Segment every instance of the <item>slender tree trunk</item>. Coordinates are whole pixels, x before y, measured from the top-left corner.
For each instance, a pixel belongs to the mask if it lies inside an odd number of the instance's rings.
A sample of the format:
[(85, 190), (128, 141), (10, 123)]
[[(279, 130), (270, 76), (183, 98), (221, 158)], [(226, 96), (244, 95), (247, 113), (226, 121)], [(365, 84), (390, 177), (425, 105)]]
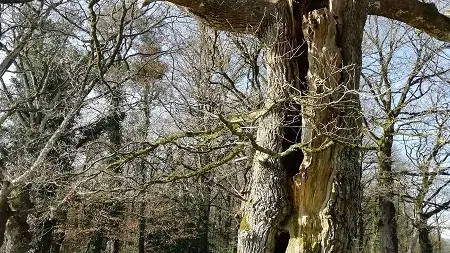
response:
[(437, 243), (436, 252), (438, 253), (442, 253), (442, 232), (439, 221), (438, 216), (436, 213), (435, 218), (436, 218), (435, 221), (437, 225), (436, 229), (437, 237)]
[[(123, 99), (123, 95), (120, 87), (113, 87), (110, 104), (111, 108), (110, 111), (116, 120), (110, 122), (107, 131), (108, 138), (111, 144), (114, 149), (113, 152), (117, 152), (120, 148), (122, 139), (121, 123), (123, 118), (119, 109)], [(106, 251), (109, 253), (116, 253), (120, 252), (121, 242), (118, 235), (109, 238), (103, 229), (97, 231), (93, 234), (88, 246), (89, 252), (96, 253), (102, 253)], [(113, 224), (108, 224), (113, 232), (119, 233), (120, 227), (120, 218), (119, 216), (124, 207), (118, 200), (114, 200), (110, 209), (109, 215), (114, 218)], [(120, 168), (117, 168), (113, 173), (121, 173)], [(119, 158), (113, 155), (112, 162)], [(114, 184), (121, 185), (118, 181)]]
[[(121, 120), (119, 120), (121, 117), (120, 107), (123, 100), (123, 96), (122, 92), (121, 87), (114, 87), (111, 95), (112, 95), (111, 103), (112, 109), (112, 113), (116, 116), (117, 120), (112, 123), (108, 132), (108, 137), (111, 143), (114, 148), (114, 152), (118, 152), (120, 150), (122, 141), (122, 137)], [(111, 215), (114, 219), (112, 226), (112, 228), (115, 232), (120, 233), (120, 227), (121, 213), (125, 207), (124, 208), (123, 204), (116, 200), (112, 211)], [(122, 243), (119, 238), (119, 234), (117, 234), (114, 238), (110, 238), (109, 243), (113, 245), (110, 253), (119, 253)], [(116, 169), (115, 173), (120, 174), (123, 172), (119, 169)], [(120, 159), (118, 156), (113, 159)], [(116, 183), (119, 185), (122, 183), (118, 182)]]
[[(150, 105), (151, 101), (150, 100), (151, 84), (145, 82), (144, 86), (142, 102), (142, 108), (144, 119), (142, 129), (142, 140), (145, 141), (148, 139), (148, 133), (150, 125)], [(145, 199), (140, 204), (139, 213), (140, 217), (139, 218), (139, 235), (138, 244), (139, 250), (138, 248), (139, 253), (145, 253), (146, 237), (146, 213), (145, 215), (146, 206)], [(147, 177), (147, 168), (145, 162), (140, 163), (140, 179), (142, 184), (145, 184)]]
[(379, 211), (379, 225), (380, 247), (382, 253), (398, 253), (397, 221), (396, 216), (396, 208), (393, 201), (394, 193), (392, 189), (394, 184), (394, 180), (392, 174), (392, 151), (394, 127), (393, 125), (385, 131), (384, 136), (381, 140), (379, 147), (380, 149), (377, 154), (378, 163), (379, 183), (380, 192), (378, 197)]
[(145, 211), (146, 205), (144, 201), (140, 203), (139, 212), (140, 217), (139, 218), (139, 233), (138, 248), (138, 252), (141, 253), (145, 253), (145, 249), (146, 231), (146, 222)]
[(202, 203), (200, 208), (199, 221), (199, 226), (200, 232), (199, 230), (198, 251), (200, 253), (208, 253), (210, 244), (209, 239), (209, 233), (210, 225), (209, 227), (210, 219), (211, 196), (211, 191), (210, 187), (206, 186), (207, 189), (203, 190)]
[[(371, 224), (371, 228), (372, 236), (371, 234), (370, 239), (369, 243), (370, 249), (366, 252), (380, 252), (380, 244), (379, 240), (380, 238), (378, 234), (379, 228), (379, 223), (378, 225), (379, 217), (379, 208), (378, 208), (374, 206), (372, 210)], [(377, 201), (374, 201), (374, 205), (376, 202)]]
[(432, 243), (429, 236), (429, 227), (428, 227), (426, 219), (421, 219), (419, 223), (418, 231), (419, 237), (420, 252), (423, 253), (433, 253), (433, 248)]

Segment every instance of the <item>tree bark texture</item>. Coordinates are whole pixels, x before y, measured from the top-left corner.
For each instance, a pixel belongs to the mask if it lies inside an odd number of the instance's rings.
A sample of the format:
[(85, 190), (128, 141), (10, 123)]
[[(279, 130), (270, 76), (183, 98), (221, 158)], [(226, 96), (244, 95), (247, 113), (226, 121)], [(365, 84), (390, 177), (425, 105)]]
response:
[[(269, 84), (266, 105), (271, 108), (260, 122), (257, 134), (257, 144), (275, 152), (281, 152), (283, 148), (283, 141), (286, 112), (283, 102), (289, 97), (292, 89), (298, 86), (298, 66), (294, 54), (298, 48), (295, 38), (292, 11), (291, 7), (287, 1), (281, 1), (277, 7), (268, 15), (272, 18), (264, 24), (265, 30), (261, 32), (262, 38), (267, 47), (266, 54), (267, 75)], [(248, 200), (245, 204), (238, 234), (238, 253), (273, 253), (276, 247), (276, 240), (283, 228), (282, 223), (287, 217), (291, 211), (287, 185), (287, 174), (282, 165), (281, 160), (262, 152), (256, 152), (254, 158), (252, 169), (252, 178)]]
[(380, 248), (382, 253), (398, 253), (398, 247), (397, 225), (396, 212), (396, 208), (393, 201), (394, 197), (394, 193), (392, 189), (394, 182), (392, 171), (392, 153), (394, 125), (390, 125), (389, 129), (385, 130), (383, 138), (380, 141), (379, 149), (377, 153), (377, 158), (379, 178), (378, 182), (380, 190), (378, 199), (379, 211), (379, 222), (378, 233), (380, 237)]
[(419, 244), (420, 248), (420, 253), (433, 253), (433, 248), (432, 243), (430, 239), (429, 233), (429, 227), (428, 227), (426, 219), (423, 220), (422, 219), (418, 227)]
[[(344, 35), (342, 29), (344, 20), (352, 16), (343, 16), (346, 3), (341, 1), (332, 3), (328, 9), (322, 9), (314, 10), (304, 15), (304, 31), (308, 46), (309, 69), (308, 76), (308, 95), (303, 106), (303, 125), (302, 142), (319, 151), (306, 153), (298, 174), (294, 176), (293, 193), (294, 213), (291, 218), (289, 229), (291, 237), (287, 252), (351, 252), (356, 250), (357, 225), (356, 220), (351, 220), (350, 216), (357, 217), (360, 198), (359, 192), (360, 168), (358, 151), (341, 144), (340, 141), (354, 143), (358, 141), (358, 129), (357, 120), (352, 118), (356, 113), (351, 111), (359, 108), (358, 99), (350, 92), (357, 86), (353, 77), (343, 82), (344, 78), (341, 73), (344, 69), (343, 62), (342, 48), (338, 45)], [(358, 62), (350, 62), (349, 66), (350, 71), (359, 73)], [(327, 149), (320, 150), (330, 140), (339, 141)], [(352, 139), (349, 135), (352, 131), (356, 138)], [(360, 27), (355, 33), (363, 34)]]
[(9, 218), (12, 214), (9, 204), (9, 202), (8, 197), (12, 190), (12, 185), (7, 181), (3, 181), (1, 190), (0, 191), (0, 247), (3, 245), (5, 236), (6, 226)]
[[(360, 200), (360, 173), (359, 152), (351, 146), (340, 144), (344, 142), (357, 144), (359, 140), (358, 123), (359, 100), (354, 91), (358, 88), (361, 55), (360, 48), (365, 17), (365, 4), (340, 1), (331, 1), (324, 9), (322, 4), (308, 5), (295, 9), (292, 3), (285, 5), (280, 4), (275, 14), (282, 17), (268, 23), (276, 29), (267, 31), (263, 39), (275, 42), (267, 47), (266, 60), (269, 81), (268, 104), (301, 94), (295, 94), (296, 83), (301, 79), (297, 56), (291, 53), (302, 44), (295, 40), (304, 36), (308, 47), (309, 70), (307, 84), (307, 95), (301, 98), (303, 124), (302, 143), (308, 143), (311, 150), (317, 151), (304, 154), (304, 158), (299, 171), (293, 178), (287, 178), (287, 165), (264, 153), (257, 153), (254, 160), (251, 191), (240, 227), (238, 252), (273, 252), (278, 249), (276, 240), (285, 230), (289, 231), (290, 239), (285, 252), (351, 252), (356, 250), (357, 222)], [(285, 120), (286, 107), (275, 107), (262, 119), (257, 138), (259, 145), (277, 152), (281, 149), (280, 137), (285, 135)], [(303, 18), (303, 25), (297, 22), (293, 11), (300, 11)], [(298, 34), (297, 26), (304, 26), (303, 34)], [(330, 147), (324, 148), (331, 140), (338, 141)], [(287, 7), (289, 11), (282, 10)]]
[(30, 247), (31, 239), (31, 235), (29, 231), (29, 226), (27, 222), (28, 215), (32, 207), (32, 203), (30, 199), (29, 186), (25, 186), (20, 189), (15, 190), (16, 194), (13, 197), (12, 204), (13, 212), (9, 219), (7, 224), (5, 233), (6, 237), (5, 249), (5, 253), (19, 253), (28, 252)]

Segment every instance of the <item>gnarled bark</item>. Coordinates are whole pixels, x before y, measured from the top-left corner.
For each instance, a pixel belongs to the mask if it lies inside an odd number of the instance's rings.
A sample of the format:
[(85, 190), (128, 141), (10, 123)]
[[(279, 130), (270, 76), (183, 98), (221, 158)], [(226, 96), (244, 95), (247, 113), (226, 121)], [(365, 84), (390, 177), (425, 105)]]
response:
[[(299, 173), (294, 177), (293, 192), (294, 213), (289, 223), (291, 238), (287, 252), (353, 252), (357, 250), (357, 220), (360, 202), (360, 175), (359, 152), (344, 143), (358, 144), (359, 140), (359, 124), (358, 119), (359, 101), (354, 92), (358, 87), (359, 66), (361, 60), (359, 50), (365, 17), (365, 4), (363, 0), (356, 4), (351, 1), (331, 1), (327, 9), (314, 10), (304, 17), (304, 31), (308, 46), (309, 71), (308, 76), (308, 101), (303, 107), (303, 127), (302, 142), (320, 151), (306, 154)], [(322, 150), (319, 149), (333, 139), (336, 143), (330, 147)]]
[[(286, 1), (281, 1), (270, 15), (271, 19), (266, 21), (265, 29), (261, 34), (263, 40), (267, 47), (266, 56), (267, 73), (269, 84), (266, 105), (277, 104), (260, 120), (257, 136), (257, 143), (264, 148), (277, 152), (281, 152), (283, 148), (283, 141), (286, 109), (280, 101), (287, 99), (292, 93), (293, 88), (298, 88), (298, 67), (295, 53), (299, 46), (295, 38), (295, 30), (293, 25), (292, 6)], [(265, 153), (256, 152), (253, 162), (252, 171), (252, 178), (248, 200), (244, 208), (243, 215), (240, 225), (238, 239), (238, 253), (273, 253), (277, 245), (277, 239), (283, 228), (282, 223), (290, 213), (290, 206), (287, 185), (287, 174), (282, 165), (282, 160)]]
[[(313, 97), (312, 102), (323, 104), (316, 108), (303, 98), (304, 114), (311, 116), (310, 120), (304, 120), (303, 142), (309, 142), (312, 148), (319, 148), (329, 140), (337, 138), (345, 142), (359, 142), (358, 121), (359, 103), (354, 91), (358, 88), (361, 58), (361, 48), (362, 34), (366, 13), (366, 1), (294, 1), (281, 0), (273, 2), (274, 6), (268, 6), (259, 16), (258, 22), (262, 24), (256, 34), (267, 44), (266, 58), (269, 84), (267, 104), (276, 104), (261, 120), (257, 136), (257, 144), (276, 153), (284, 150), (283, 139), (286, 135), (287, 104), (276, 101), (284, 101), (293, 96), (300, 96), (300, 84), (299, 57), (295, 52), (303, 42), (297, 39), (303, 37), (301, 16), (316, 9), (322, 9), (306, 16), (309, 51), (308, 55), (310, 72), (308, 97)], [(296, 182), (288, 189), (288, 184), (292, 179), (287, 170), (290, 164), (262, 152), (257, 152), (254, 159), (251, 189), (240, 226), (238, 252), (284, 252), (351, 252), (356, 250), (357, 221), (360, 197), (359, 181), (360, 175), (359, 152), (339, 142), (331, 147), (311, 154), (307, 154), (300, 173), (295, 176)], [(189, 8), (191, 12), (210, 20), (225, 15), (216, 1), (171, 1)], [(213, 15), (196, 6), (200, 3), (207, 5), (214, 11)], [(288, 245), (279, 245), (285, 241), (287, 229), (290, 237)], [(237, 24), (228, 22), (230, 26), (237, 28)], [(236, 1), (222, 2), (231, 5)], [(215, 28), (223, 28), (212, 22)], [(267, 1), (253, 1), (261, 4)], [(241, 15), (237, 10), (233, 15)], [(344, 68), (346, 73), (340, 74)], [(300, 8), (293, 7), (300, 4)], [(297, 157), (301, 161), (303, 156)]]
[(28, 252), (30, 247), (31, 239), (31, 235), (29, 231), (29, 225), (27, 221), (28, 215), (32, 207), (32, 203), (30, 197), (29, 186), (25, 186), (20, 189), (16, 189), (13, 197), (11, 201), (13, 212), (7, 224), (5, 235), (6, 235), (6, 242), (4, 246), (5, 253), (19, 253)]
[(3, 245), (7, 221), (12, 214), (10, 209), (8, 197), (11, 192), (13, 188), (11, 184), (7, 181), (3, 181), (2, 183), (2, 187), (0, 191), (0, 247)]

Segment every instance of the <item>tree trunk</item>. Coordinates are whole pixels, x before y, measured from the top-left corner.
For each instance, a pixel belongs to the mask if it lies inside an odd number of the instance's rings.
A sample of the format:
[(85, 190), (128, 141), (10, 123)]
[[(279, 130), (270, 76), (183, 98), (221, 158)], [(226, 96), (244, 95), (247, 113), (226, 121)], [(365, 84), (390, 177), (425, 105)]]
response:
[(420, 252), (423, 253), (433, 253), (433, 248), (432, 243), (429, 236), (429, 228), (426, 220), (421, 220), (418, 228), (419, 238)]
[[(282, 231), (282, 223), (291, 212), (287, 186), (287, 174), (281, 164), (281, 160), (263, 152), (257, 151), (254, 156), (252, 170), (252, 176), (249, 196), (244, 208), (238, 236), (238, 253), (273, 253), (276, 247), (276, 239)], [(266, 105), (267, 108), (271, 108), (261, 120), (258, 129), (256, 142), (259, 146), (277, 153), (282, 151), (286, 112), (282, 102), (290, 96), (291, 89), (297, 87), (298, 67), (294, 54), (298, 48), (295, 36), (291, 8), (283, 0), (271, 14), (272, 20), (267, 20), (266, 30), (262, 31), (262, 36), (267, 46), (266, 55), (267, 74), (269, 83)]]
[(205, 186), (206, 188), (207, 189), (203, 189), (202, 203), (200, 207), (199, 219), (200, 217), (199, 224), (198, 245), (198, 252), (201, 253), (208, 253), (210, 244), (209, 239), (209, 232), (210, 226), (209, 228), (210, 219), (211, 197), (211, 190), (209, 186)]
[(397, 221), (396, 216), (396, 208), (393, 201), (394, 193), (392, 189), (394, 185), (394, 182), (392, 174), (392, 152), (394, 128), (393, 125), (387, 130), (385, 130), (383, 138), (380, 141), (379, 150), (377, 154), (378, 169), (379, 177), (378, 175), (380, 191), (378, 199), (379, 209), (379, 223), (380, 248), (382, 253), (398, 253)]
[[(116, 120), (112, 121), (108, 127), (107, 133), (109, 141), (113, 149), (111, 152), (118, 153), (121, 147), (122, 141), (122, 129), (121, 125), (123, 117), (122, 118), (120, 110), (124, 97), (123, 92), (119, 86), (112, 87), (110, 106), (111, 106), (110, 113), (114, 116)], [(114, 235), (109, 237), (106, 235), (99, 235), (105, 237), (107, 248), (107, 253), (119, 253), (122, 243), (120, 239), (120, 232), (122, 216), (125, 206), (118, 200), (113, 200), (109, 211), (109, 215), (112, 219), (110, 226), (111, 231), (113, 231)], [(121, 167), (117, 167), (114, 171), (117, 175), (122, 173)], [(120, 157), (116, 155), (113, 155), (111, 161), (112, 162), (116, 162)], [(121, 183), (118, 179), (114, 183), (114, 187), (120, 187)]]
[(16, 196), (13, 196), (12, 205), (14, 211), (9, 220), (7, 224), (5, 234), (6, 236), (5, 253), (19, 253), (28, 252), (30, 247), (31, 239), (31, 235), (29, 231), (29, 226), (27, 222), (29, 211), (32, 207), (29, 191), (29, 187), (25, 186), (20, 189), (16, 190)]
[(145, 211), (146, 205), (144, 201), (143, 200), (140, 204), (139, 211), (139, 216), (140, 214), (139, 221), (139, 231), (138, 248), (138, 252), (141, 253), (145, 253), (145, 249), (146, 231), (146, 222)]
[[(357, 220), (360, 203), (360, 183), (361, 170), (358, 150), (351, 147), (360, 142), (358, 115), (359, 111), (359, 99), (354, 91), (358, 89), (361, 59), (361, 42), (366, 13), (367, 1), (334, 1), (330, 4), (324, 1), (311, 3), (308, 7), (296, 8), (292, 5), (285, 6), (280, 3), (269, 32), (275, 42), (268, 47), (266, 54), (269, 85), (267, 104), (302, 95), (293, 93), (295, 84), (299, 78), (299, 58), (291, 53), (302, 44), (298, 39), (303, 37), (298, 27), (303, 27), (297, 15), (303, 16), (303, 26), (308, 48), (309, 71), (308, 76), (308, 96), (301, 98), (303, 124), (302, 143), (308, 143), (310, 151), (306, 152), (299, 172), (293, 178), (287, 178), (289, 165), (259, 151), (254, 158), (253, 175), (250, 195), (240, 226), (238, 252), (290, 252), (353, 252), (357, 250)], [(258, 145), (276, 152), (283, 150), (280, 136), (285, 136), (286, 108), (282, 106), (274, 106), (261, 121), (257, 137)], [(278, 246), (277, 241), (284, 244), (287, 229), (290, 237), (287, 248)], [(289, 8), (284, 13), (281, 8)], [(291, 186), (286, 190), (288, 181)], [(333, 139), (334, 145), (329, 145)]]
[(12, 187), (10, 183), (7, 181), (3, 181), (1, 190), (0, 191), (0, 248), (3, 244), (5, 235), (6, 227), (8, 220), (11, 215), (11, 212), (9, 204), (8, 197), (11, 191), (12, 191)]

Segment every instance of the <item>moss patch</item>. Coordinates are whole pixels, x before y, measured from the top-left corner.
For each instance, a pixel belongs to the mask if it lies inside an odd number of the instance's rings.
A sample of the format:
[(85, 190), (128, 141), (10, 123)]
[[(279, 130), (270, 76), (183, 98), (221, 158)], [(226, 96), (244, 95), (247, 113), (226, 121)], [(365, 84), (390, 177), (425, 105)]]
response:
[(250, 231), (250, 225), (247, 220), (247, 214), (244, 214), (242, 220), (241, 220), (239, 229), (242, 231)]

